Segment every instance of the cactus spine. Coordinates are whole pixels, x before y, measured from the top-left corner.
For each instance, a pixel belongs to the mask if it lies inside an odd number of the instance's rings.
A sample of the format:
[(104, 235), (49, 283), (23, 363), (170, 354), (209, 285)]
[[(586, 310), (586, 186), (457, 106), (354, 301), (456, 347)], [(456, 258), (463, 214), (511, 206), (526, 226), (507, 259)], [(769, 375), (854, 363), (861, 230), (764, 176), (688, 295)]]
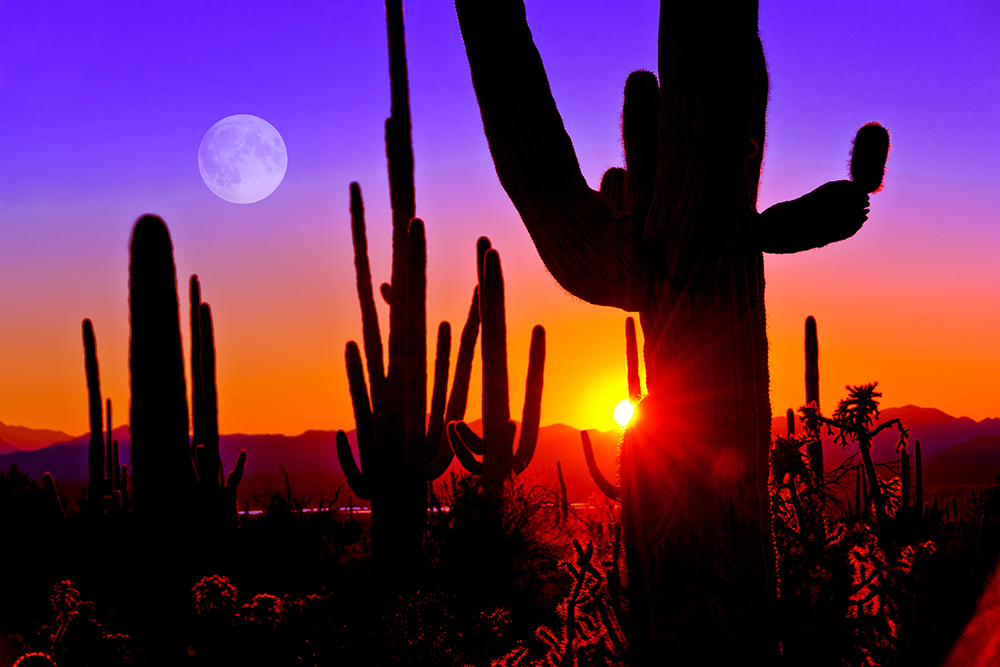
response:
[(347, 343), (345, 357), (358, 437), (358, 462), (354, 457), (343, 430), (337, 432), (337, 452), (340, 465), (354, 493), (372, 504), (372, 552), (386, 574), (399, 579), (421, 561), (421, 537), (426, 515), (428, 482), (441, 475), (454, 457), (443, 434), (445, 419), (461, 419), (465, 411), (473, 353), (479, 325), (478, 299), (475, 294), (462, 336), (450, 398), (445, 405), (450, 354), (451, 329), (447, 321), (439, 325), (430, 421), (427, 425), (426, 274), (426, 251), (423, 221), (415, 217), (412, 146), (401, 0), (386, 0), (392, 113), (385, 126), (393, 227), (391, 283), (381, 285), (382, 298), (389, 304), (388, 369), (383, 366), (383, 349), (368, 258), (363, 203), (359, 185), (350, 185), (352, 232), (365, 353), (369, 385), (366, 381), (360, 353), (356, 342)]
[[(463, 466), (471, 473), (481, 475), (484, 497), (489, 505), (495, 509), (501, 505), (504, 484), (511, 475), (521, 473), (532, 460), (539, 429), (545, 353), (545, 332), (542, 326), (533, 327), (529, 353), (529, 362), (520, 436), (517, 451), (513, 449), (517, 424), (510, 419), (509, 389), (507, 364), (505, 302), (503, 278), (499, 255), (495, 249), (488, 249), (482, 259), (482, 281), (479, 286), (482, 333), (482, 362), (483, 390), (482, 395), (483, 437), (477, 435), (462, 421), (453, 421), (448, 423), (448, 433), (451, 445)], [(481, 462), (472, 457), (473, 453), (482, 455)]]

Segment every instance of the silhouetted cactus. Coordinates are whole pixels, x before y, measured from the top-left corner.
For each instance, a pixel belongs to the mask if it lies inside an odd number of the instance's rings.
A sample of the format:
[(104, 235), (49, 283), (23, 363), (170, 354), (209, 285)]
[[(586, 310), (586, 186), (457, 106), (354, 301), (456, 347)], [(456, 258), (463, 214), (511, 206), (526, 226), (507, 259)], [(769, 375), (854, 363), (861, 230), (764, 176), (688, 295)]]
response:
[[(627, 316), (625, 329), (626, 345), (626, 364), (629, 396), (629, 400), (633, 407), (637, 405), (642, 398), (640, 381), (636, 330), (633, 318)], [(581, 437), (588, 470), (600, 490), (609, 498), (619, 502), (621, 498), (621, 489), (607, 480), (598, 468), (589, 436), (585, 431), (581, 431)], [(623, 440), (627, 435), (627, 431), (623, 436)]]
[(922, 512), (917, 520), (924, 521), (926, 513), (923, 509), (925, 505), (924, 498), (923, 475), (921, 448), (919, 439), (915, 439), (914, 442), (915, 483), (914, 487), (915, 497), (915, 506)]
[(91, 320), (83, 319), (83, 334), (86, 376), (88, 389), (90, 429), (88, 452), (88, 478), (89, 503), (85, 510), (92, 515), (97, 515), (103, 512), (103, 503), (106, 490), (105, 469), (105, 454), (99, 370), (96, 352), (96, 341)]
[(112, 418), (112, 407), (111, 398), (105, 400), (105, 422), (106, 426), (105, 441), (104, 445), (105, 449), (105, 472), (106, 488), (110, 494), (118, 488), (117, 481), (117, 470), (119, 463), (118, 457), (115, 450), (115, 442), (113, 437)]
[(197, 275), (192, 275), (190, 281), (191, 317), (191, 339), (192, 413), (193, 429), (192, 446), (198, 479), (200, 514), (210, 530), (219, 527), (236, 527), (238, 511), (237, 491), (247, 459), (246, 449), (241, 451), (234, 469), (223, 481), (223, 470), (219, 447), (218, 400), (213, 320), (209, 304), (200, 301), (200, 285)]
[[(651, 641), (645, 655), (722, 663), (750, 653), (763, 661), (776, 654), (777, 644), (768, 630), (775, 581), (766, 486), (770, 425), (762, 252), (796, 252), (848, 238), (866, 221), (869, 182), (834, 181), (794, 201), (776, 205), (757, 215), (755, 208), (763, 148), (768, 83), (754, 2), (726, 8), (695, 2), (661, 2), (658, 82), (652, 72), (633, 72), (626, 84), (622, 127), (627, 170), (608, 173), (598, 193), (587, 186), (556, 108), (538, 51), (530, 38), (523, 2), (459, 0), (456, 5), (486, 133), (500, 180), (520, 214), (548, 270), (565, 289), (585, 301), (641, 312), (649, 393), (633, 418), (622, 459), (621, 479), (632, 607), (637, 623)], [(855, 148), (855, 173), (872, 173), (879, 157), (866, 150), (865, 135)], [(707, 605), (702, 590), (739, 590), (727, 599), (715, 595)], [(687, 513), (673, 511), (684, 502), (711, 510)]]
[[(826, 418), (814, 412), (812, 405), (808, 406), (808, 411), (831, 429), (837, 428), (834, 442), (843, 447), (853, 442), (858, 446), (871, 499), (871, 505), (874, 509), (880, 542), (887, 540), (891, 529), (888, 519), (889, 513), (889, 500), (885, 493), (882, 483), (876, 472), (871, 455), (871, 448), (874, 437), (883, 431), (894, 426), (899, 430), (898, 450), (905, 450), (908, 432), (899, 418), (887, 420), (876, 426), (874, 421), (879, 418), (878, 401), (882, 394), (876, 391), (877, 383), (867, 385), (848, 387), (849, 394), (847, 399), (841, 400), (832, 418)], [(864, 500), (865, 514), (869, 503), (867, 495)]]
[[(504, 284), (499, 255), (495, 249), (488, 249), (482, 259), (482, 277), (479, 287), (482, 336), (483, 389), (482, 393), (483, 435), (478, 437), (463, 421), (448, 421), (448, 433), (452, 448), (462, 464), (469, 472), (482, 476), (484, 496), (491, 507), (497, 508), (502, 501), (503, 486), (510, 475), (522, 472), (532, 460), (539, 429), (545, 353), (545, 330), (537, 325), (533, 328), (529, 353), (529, 362), (520, 436), (516, 452), (514, 448), (516, 425), (510, 418), (507, 361)], [(476, 460), (473, 454), (482, 454), (482, 462)]]
[(131, 239), (129, 298), (131, 331), (129, 360), (131, 393), (130, 417), (133, 505), (136, 514), (161, 525), (186, 522), (197, 482), (190, 454), (188, 415), (180, 331), (176, 276), (169, 233), (163, 220), (148, 214), (137, 221)]
[(905, 532), (910, 530), (912, 521), (911, 514), (910, 491), (911, 487), (910, 480), (910, 458), (907, 450), (904, 448), (900, 450), (900, 476), (902, 488), (901, 496), (902, 500), (900, 510), (900, 522)]
[(384, 367), (382, 343), (367, 252), (363, 204), (358, 184), (351, 184), (352, 237), (370, 394), (357, 344), (349, 341), (345, 354), (349, 382), (357, 429), (359, 462), (355, 461), (344, 431), (337, 432), (337, 451), (340, 464), (354, 493), (372, 503), (372, 555), (383, 563), (384, 571), (397, 578), (420, 562), (422, 529), (426, 518), (428, 481), (440, 476), (452, 461), (452, 452), (444, 435), (444, 421), (463, 418), (479, 318), (478, 299), (475, 293), (460, 345), (451, 394), (446, 404), (451, 334), (448, 322), (439, 325), (430, 418), (427, 423), (426, 252), (423, 221), (415, 217), (413, 162), (401, 0), (386, 1), (392, 110), (385, 129), (393, 223), (391, 283), (381, 285), (381, 296), (389, 304), (388, 371)]
[(886, 161), (888, 156), (889, 146), (889, 135), (887, 130), (877, 123), (871, 122), (862, 126), (858, 131), (852, 147), (850, 166), (851, 179), (869, 193), (878, 191), (882, 186)]
[[(820, 409), (819, 400), (818, 342), (816, 320), (810, 315), (806, 320), (805, 327), (805, 366), (806, 404), (816, 404), (817, 411)], [(819, 429), (810, 434), (813, 439), (807, 444), (806, 453), (810, 460), (810, 465), (815, 479), (821, 480), (824, 472), (822, 443)]]

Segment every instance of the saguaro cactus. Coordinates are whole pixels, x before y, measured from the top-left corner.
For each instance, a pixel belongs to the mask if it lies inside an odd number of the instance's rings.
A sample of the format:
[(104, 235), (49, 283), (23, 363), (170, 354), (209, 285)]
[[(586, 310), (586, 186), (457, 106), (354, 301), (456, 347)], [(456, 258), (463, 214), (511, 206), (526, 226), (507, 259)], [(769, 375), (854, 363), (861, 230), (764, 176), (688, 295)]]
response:
[(96, 341), (91, 320), (85, 318), (82, 325), (85, 356), (85, 364), (89, 402), (90, 436), (88, 450), (88, 504), (86, 511), (94, 516), (103, 512), (104, 497), (107, 491), (105, 476), (105, 450), (99, 370), (96, 349)]
[[(693, 0), (661, 1), (658, 81), (651, 72), (634, 72), (626, 82), (623, 122), (626, 170), (607, 173), (599, 193), (588, 188), (551, 94), (540, 56), (532, 41), (522, 0), (457, 0), (456, 5), (486, 133), (500, 181), (519, 212), (548, 270), (565, 289), (582, 300), (641, 313), (649, 394), (638, 407), (622, 459), (621, 479), (632, 612), (648, 643), (639, 653), (652, 662), (665, 656), (710, 664), (731, 663), (748, 654), (765, 661), (778, 652), (770, 611), (776, 591), (767, 489), (770, 424), (762, 252), (797, 252), (847, 238), (864, 224), (872, 182), (833, 181), (798, 199), (756, 213), (768, 86), (762, 47), (757, 32), (757, 3), (749, 0), (722, 8)], [(862, 161), (877, 162), (878, 152), (865, 150), (867, 138), (859, 137), (853, 154), (859, 173), (881, 173), (881, 165), (860, 169)], [(699, 512), (676, 512), (682, 504), (702, 508)]]
[[(806, 320), (805, 327), (805, 366), (806, 404), (815, 404), (819, 410), (819, 381), (818, 358), (818, 342), (816, 320), (810, 315)], [(809, 434), (813, 439), (807, 444), (806, 453), (810, 460), (810, 466), (813, 472), (814, 478), (818, 482), (822, 479), (824, 468), (821, 434), (818, 429)]]
[[(483, 492), (488, 504), (497, 509), (502, 501), (503, 485), (510, 476), (521, 472), (529, 465), (534, 452), (539, 429), (545, 353), (545, 330), (540, 325), (533, 328), (529, 352), (529, 362), (520, 436), (517, 451), (513, 449), (516, 425), (510, 418), (509, 391), (507, 364), (505, 306), (504, 286), (499, 254), (495, 249), (488, 249), (481, 262), (482, 281), (479, 286), (482, 335), (483, 390), (482, 395), (483, 437), (476, 435), (463, 421), (448, 422), (448, 434), (452, 447), (463, 466), (471, 473), (482, 476)], [(483, 455), (482, 462), (476, 460), (472, 453)]]
[(188, 411), (181, 344), (176, 276), (169, 233), (163, 220), (148, 214), (137, 221), (131, 239), (129, 296), (131, 332), (129, 361), (131, 393), (130, 422), (134, 512), (154, 522), (174, 524), (186, 521), (196, 479), (190, 455)]
[(368, 258), (363, 204), (359, 185), (351, 184), (352, 235), (368, 380), (367, 386), (358, 344), (349, 341), (345, 354), (350, 389), (357, 427), (358, 459), (356, 463), (344, 431), (337, 432), (338, 460), (354, 493), (372, 504), (372, 555), (382, 564), (383, 572), (397, 578), (420, 562), (422, 529), (427, 513), (427, 482), (441, 476), (454, 457), (443, 432), (445, 420), (461, 419), (465, 411), (473, 353), (479, 327), (478, 297), (475, 293), (462, 335), (450, 397), (445, 405), (450, 358), (451, 329), (447, 321), (439, 325), (430, 418), (427, 423), (426, 251), (423, 221), (414, 217), (413, 161), (401, 0), (386, 0), (392, 110), (385, 129), (392, 210), (393, 238), (391, 283), (381, 285), (381, 296), (389, 304), (388, 369), (384, 368), (383, 349)]

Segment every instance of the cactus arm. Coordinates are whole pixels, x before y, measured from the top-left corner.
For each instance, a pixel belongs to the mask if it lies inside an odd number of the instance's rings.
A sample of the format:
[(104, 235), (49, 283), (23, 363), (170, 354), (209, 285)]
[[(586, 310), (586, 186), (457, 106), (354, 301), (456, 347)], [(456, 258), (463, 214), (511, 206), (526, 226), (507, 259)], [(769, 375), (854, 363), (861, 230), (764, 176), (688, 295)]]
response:
[(371, 273), (368, 256), (363, 203), (360, 187), (357, 183), (352, 183), (350, 187), (351, 202), (352, 236), (354, 250), (357, 288), (361, 309), (363, 337), (369, 377), (372, 384), (372, 402), (377, 406), (381, 404), (385, 377), (382, 342), (373, 290)]
[[(473, 289), (473, 295), (467, 319), (462, 331), (452, 387), (442, 425), (463, 419), (466, 410), (469, 386), (476, 342), (479, 331), (479, 305), (478, 286)], [(448, 439), (446, 429), (443, 429), (440, 445), (434, 458), (425, 467), (426, 479), (433, 480), (441, 476), (452, 462), (454, 454)]]
[(628, 206), (628, 178), (626, 170), (620, 167), (613, 167), (606, 170), (601, 181), (599, 192), (610, 199), (616, 208), (627, 210)]
[(529, 363), (520, 437), (518, 448), (513, 458), (512, 469), (515, 474), (522, 472), (530, 462), (536, 446), (540, 423), (540, 412), (542, 396), (545, 353), (545, 329), (540, 326), (535, 326), (532, 333), (529, 355)]
[(358, 468), (345, 433), (340, 429), (336, 435), (336, 443), (338, 460), (341, 468), (352, 491), (359, 497), (366, 500), (371, 500), (373, 493), (368, 477)]
[(566, 132), (552, 96), (542, 62), (527, 26), (523, 3), (515, 1), (493, 2), (459, 0), (456, 5), (484, 127), (499, 179), (520, 214), (547, 269), (566, 290), (589, 302), (636, 311), (646, 304), (651, 283), (637, 240), (621, 222), (627, 213), (616, 208), (608, 198), (590, 189), (581, 173), (570, 138)]
[(349, 384), (356, 425), (360, 464), (366, 468), (369, 464), (369, 453), (374, 451), (374, 423), (359, 352), (357, 345), (353, 340), (346, 345), (345, 356)]
[(228, 474), (225, 486), (226, 491), (234, 494), (242, 479), (245, 469), (246, 462), (248, 457), (247, 450), (243, 449), (240, 453), (232, 471)]
[(582, 430), (581, 433), (582, 444), (585, 458), (588, 469), (592, 478), (600, 490), (609, 498), (616, 501), (620, 501), (621, 495), (620, 487), (611, 484), (601, 472), (597, 465), (589, 435), (586, 430)]
[(202, 401), (203, 383), (201, 364), (201, 330), (199, 318), (200, 294), (200, 284), (197, 274), (191, 276), (189, 281), (190, 329), (191, 334), (190, 355), (192, 394), (191, 416), (192, 430), (192, 450), (199, 444), (204, 444), (203, 423), (204, 418)]
[(641, 397), (641, 385), (639, 371), (639, 359), (635, 323), (633, 317), (626, 317), (626, 354), (627, 376), (629, 396), (630, 402), (634, 405), (638, 404)]
[(861, 228), (867, 219), (869, 202), (868, 196), (859, 185), (847, 180), (829, 182), (797, 199), (773, 205), (757, 216), (754, 232), (756, 243), (761, 251), (778, 254), (793, 253), (820, 247), (851, 237)]
[(221, 480), (221, 462), (219, 450), (218, 403), (216, 380), (216, 366), (213, 323), (209, 304), (201, 303), (199, 307), (199, 322), (200, 334), (202, 389), (201, 393), (202, 403), (202, 441), (205, 447), (202, 458), (198, 462), (198, 472), (202, 485), (216, 494)]
[(758, 218), (755, 234), (763, 252), (778, 253), (798, 252), (848, 238), (858, 231), (867, 219), (869, 201), (868, 194), (881, 190), (889, 148), (889, 135), (887, 130), (877, 123), (868, 123), (859, 129), (852, 145), (849, 170), (852, 180), (829, 182), (798, 199), (777, 204), (767, 209)]
[(455, 429), (460, 437), (464, 446), (472, 453), (480, 456), (484, 455), (486, 447), (485, 440), (474, 432), (469, 427), (464, 421), (457, 421), (455, 425)]
[(467, 436), (471, 431), (464, 422), (449, 422), (447, 429), (448, 437), (456, 456), (461, 464), (473, 475), (482, 475), (483, 471), (483, 467), (481, 462), (475, 459), (470, 448), (459, 433), (459, 427), (464, 427), (463, 432)]
[(626, 186), (627, 204), (623, 208), (632, 214), (635, 235), (641, 237), (645, 220), (654, 193), (656, 172), (658, 164), (660, 99), (658, 81), (653, 73), (640, 70), (630, 74), (625, 85), (622, 118), (622, 134), (627, 174)]
[(425, 449), (428, 463), (434, 459), (442, 447), (450, 449), (443, 437), (445, 404), (450, 360), (451, 331), (449, 322), (443, 321), (438, 327), (435, 362), (434, 382), (432, 392), (430, 415), (426, 438)]

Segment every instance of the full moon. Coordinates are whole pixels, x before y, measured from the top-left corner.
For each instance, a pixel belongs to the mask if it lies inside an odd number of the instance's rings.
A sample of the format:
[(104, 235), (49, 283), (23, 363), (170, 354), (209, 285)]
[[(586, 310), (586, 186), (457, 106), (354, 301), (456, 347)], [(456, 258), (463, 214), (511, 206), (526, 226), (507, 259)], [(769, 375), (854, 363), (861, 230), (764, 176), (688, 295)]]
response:
[(275, 128), (265, 120), (249, 114), (239, 114), (224, 118), (211, 127), (203, 138), (198, 153), (198, 164), (201, 175), (208, 188), (219, 197), (232, 203), (247, 204), (259, 201), (270, 195), (282, 182), (287, 166), (287, 155), (284, 141)]

